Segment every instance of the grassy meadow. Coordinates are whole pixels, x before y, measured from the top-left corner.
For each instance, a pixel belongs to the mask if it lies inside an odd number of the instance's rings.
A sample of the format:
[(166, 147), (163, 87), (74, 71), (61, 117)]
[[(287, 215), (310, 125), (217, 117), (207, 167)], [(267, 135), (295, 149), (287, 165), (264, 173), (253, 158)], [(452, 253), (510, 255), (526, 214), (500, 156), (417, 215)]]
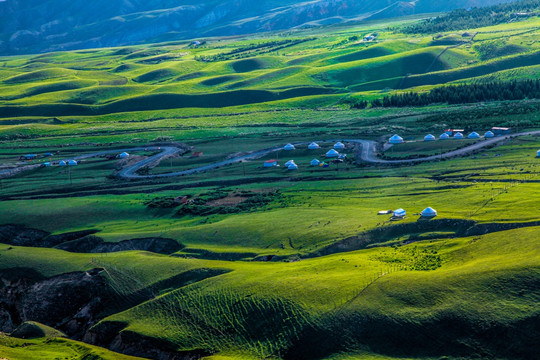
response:
[[(534, 352), (540, 314), (538, 286), (540, 264), (539, 169), (539, 136), (517, 137), (470, 155), (439, 161), (396, 166), (358, 162), (360, 148), (346, 142), (347, 160), (324, 167), (309, 165), (313, 158), (321, 160), (337, 139), (369, 139), (383, 143), (396, 132), (408, 142), (378, 151), (386, 159), (419, 158), (454, 150), (482, 140), (421, 141), (428, 132), (438, 137), (445, 128), (456, 127), (482, 134), (494, 126), (509, 126), (516, 132), (540, 128), (540, 101), (533, 99), (460, 105), (437, 104), (419, 108), (350, 108), (347, 99), (369, 100), (404, 91), (426, 91), (441, 85), (538, 78), (540, 72), (539, 17), (509, 24), (430, 35), (402, 34), (399, 27), (416, 19), (385, 20), (234, 37), (201, 39), (200, 46), (190, 41), (8, 57), (0, 56), (0, 169), (66, 159), (102, 151), (168, 143), (187, 145), (186, 155), (167, 158), (148, 172), (162, 174), (219, 162), (236, 155), (292, 143), (318, 141), (322, 149), (310, 150), (303, 146), (205, 172), (178, 177), (126, 180), (114, 176), (122, 161), (97, 157), (85, 159), (75, 168), (43, 167), (0, 180), (0, 224), (19, 224), (57, 234), (92, 229), (106, 242), (159, 237), (174, 239), (185, 247), (169, 255), (134, 250), (109, 253), (75, 253), (53, 248), (0, 245), (0, 270), (28, 268), (47, 278), (73, 272), (104, 268), (103, 278), (126, 306), (119, 312), (104, 315), (88, 332), (99, 334), (117, 328), (112, 336), (142, 336), (167, 343), (170, 350), (214, 360), (240, 359), (528, 359)], [(0, 333), (0, 359), (117, 359), (130, 358), (96, 346), (54, 336), (22, 340)], [(487, 60), (478, 46), (495, 40), (498, 51)], [(406, 218), (397, 220), (377, 212), (405, 208)], [(435, 219), (422, 219), (419, 213), (429, 205), (439, 212)], [(131, 299), (144, 290), (153, 289), (150, 297), (134, 305)], [(22, 154), (53, 154), (28, 162), (18, 160)], [(154, 154), (149, 151), (131, 152), (131, 158), (140, 159)], [(263, 168), (264, 160), (277, 159), (280, 167)], [(283, 164), (292, 158), (299, 170), (287, 170)], [(363, 41), (364, 36), (377, 33), (374, 41)]]

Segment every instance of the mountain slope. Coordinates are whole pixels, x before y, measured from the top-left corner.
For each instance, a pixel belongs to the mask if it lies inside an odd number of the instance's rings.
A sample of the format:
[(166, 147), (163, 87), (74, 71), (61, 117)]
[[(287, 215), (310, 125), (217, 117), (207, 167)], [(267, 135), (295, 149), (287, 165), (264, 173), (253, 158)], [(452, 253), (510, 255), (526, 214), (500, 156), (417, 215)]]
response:
[(336, 23), (373, 17), (389, 17), (421, 13), (445, 11), (461, 7), (484, 6), (512, 0), (448, 0), (436, 2), (425, 0), (410, 1), (378, 0), (363, 2), (352, 0), (320, 0), (300, 2), (293, 0), (268, 0), (255, 2), (247, 0), (152, 0), (148, 1), (134, 0), (111, 1), (55, 0), (42, 1), (34, 0), (0, 0), (0, 53), (13, 54), (113, 46), (150, 42), (191, 38), (203, 36), (230, 35), (285, 29), (294, 27)]

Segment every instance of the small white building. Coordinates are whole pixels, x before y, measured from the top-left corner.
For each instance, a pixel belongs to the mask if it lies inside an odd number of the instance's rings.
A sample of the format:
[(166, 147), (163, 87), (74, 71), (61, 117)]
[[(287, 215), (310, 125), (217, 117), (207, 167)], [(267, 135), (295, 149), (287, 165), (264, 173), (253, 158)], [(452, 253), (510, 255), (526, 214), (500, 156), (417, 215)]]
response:
[(478, 133), (473, 131), (474, 132), (471, 132), (468, 136), (469, 139), (479, 139), (480, 137), (480, 135)]
[(424, 141), (435, 141), (436, 139), (434, 135), (430, 134), (429, 134), (424, 137)]
[(79, 163), (75, 160), (69, 160), (67, 164), (69, 165), (67, 166), (77, 166), (78, 164)]
[(308, 145), (308, 149), (311, 150), (321, 149), (320, 148), (320, 147), (317, 143), (313, 142), (312, 143)]
[(391, 137), (390, 138), (388, 142), (391, 144), (397, 144), (402, 143), (404, 142), (403, 138), (396, 134)]
[(295, 146), (289, 143), (290, 144), (285, 145), (283, 149), (287, 151), (295, 150)]
[(326, 157), (329, 158), (338, 157), (339, 155), (339, 153), (334, 149), (329, 150), (326, 154)]
[(464, 137), (462, 133), (459, 132), (457, 133), (452, 137), (455, 139), (463, 139)]
[(537, 157), (540, 158), (540, 150), (538, 150), (537, 153)]
[(484, 134), (484, 138), (492, 138), (496, 135), (491, 131), (488, 131)]
[(67, 165), (66, 161), (62, 160), (61, 160), (58, 165), (61, 166), (66, 166)]
[(123, 152), (117, 156), (122, 159), (124, 158), (128, 158), (129, 157), (129, 153), (125, 152)]
[(424, 217), (433, 217), (437, 216), (437, 211), (434, 209), (430, 207), (428, 207), (422, 211), (421, 214)]
[(297, 170), (298, 168), (297, 164), (293, 163), (291, 164), (286, 168), (289, 170)]
[(446, 140), (450, 138), (450, 137), (446, 132), (442, 134), (439, 137), (440, 140)]
[(321, 162), (317, 159), (313, 159), (310, 163), (311, 166), (319, 166)]
[(341, 142), (337, 142), (337, 143), (333, 145), (334, 149), (339, 150), (346, 148), (344, 147), (346, 146), (342, 143)]
[(273, 167), (278, 165), (278, 161), (274, 159), (270, 159), (272, 160), (268, 160), (264, 162), (263, 167)]

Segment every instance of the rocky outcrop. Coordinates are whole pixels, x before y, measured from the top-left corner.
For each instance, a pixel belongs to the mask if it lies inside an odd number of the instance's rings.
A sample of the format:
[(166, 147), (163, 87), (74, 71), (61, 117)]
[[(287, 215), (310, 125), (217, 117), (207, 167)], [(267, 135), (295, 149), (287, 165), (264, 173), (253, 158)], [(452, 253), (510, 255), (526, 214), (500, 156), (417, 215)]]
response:
[(98, 314), (102, 312), (104, 307), (114, 296), (104, 278), (100, 276), (101, 269), (84, 272), (75, 272), (63, 274), (49, 278), (44, 278), (30, 269), (22, 268), (13, 268), (6, 270), (0, 270), (0, 331), (10, 332), (24, 321), (32, 320), (42, 323), (54, 328), (59, 329), (76, 338), (80, 338), (88, 328), (99, 320)]

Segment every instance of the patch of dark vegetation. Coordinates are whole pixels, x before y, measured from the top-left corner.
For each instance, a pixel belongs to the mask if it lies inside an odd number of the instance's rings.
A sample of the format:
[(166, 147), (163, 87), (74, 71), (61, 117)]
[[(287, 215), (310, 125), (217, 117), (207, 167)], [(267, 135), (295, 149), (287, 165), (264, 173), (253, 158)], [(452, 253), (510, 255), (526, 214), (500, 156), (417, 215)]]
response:
[(423, 22), (406, 27), (399, 30), (411, 34), (418, 33), (435, 33), (463, 29), (468, 29), (484, 27), (505, 23), (528, 18), (539, 14), (540, 6), (538, 0), (521, 0), (523, 1), (512, 2), (508, 4), (502, 4), (486, 7), (476, 7), (469, 9), (460, 9), (454, 10), (447, 14), (425, 20)]
[[(231, 60), (249, 57), (273, 52), (309, 41), (316, 39), (314, 38), (305, 38), (303, 39), (292, 39), (269, 41), (250, 44), (242, 47), (238, 47), (231, 51), (226, 53), (221, 53), (214, 55), (200, 56), (196, 56), (195, 60), (203, 62), (211, 62)], [(235, 71), (240, 72), (252, 71), (253, 70), (245, 70), (244, 65), (239, 65), (239, 71), (235, 67)], [(251, 67), (247, 68), (251, 69)]]
[(226, 198), (230, 196), (229, 192), (219, 191), (202, 194), (189, 200), (187, 203), (181, 205), (176, 212), (176, 215), (181, 216), (187, 215), (206, 216), (216, 214), (229, 214), (254, 211), (264, 208), (272, 203), (283, 199), (283, 195), (277, 190), (273, 192), (263, 193), (256, 193), (244, 191), (239, 194), (235, 194), (239, 201), (227, 204), (218, 201)]
[[(540, 99), (540, 80), (519, 80), (521, 81), (499, 82), (494, 82), (482, 84), (468, 84), (453, 86), (445, 86), (436, 88), (424, 93), (410, 92), (387, 96), (380, 99), (371, 100), (371, 107), (407, 107), (412, 106), (417, 107), (440, 103), (457, 104), (461, 104), (488, 101), (496, 101), (534, 99)], [(360, 100), (356, 101), (363, 104)]]

